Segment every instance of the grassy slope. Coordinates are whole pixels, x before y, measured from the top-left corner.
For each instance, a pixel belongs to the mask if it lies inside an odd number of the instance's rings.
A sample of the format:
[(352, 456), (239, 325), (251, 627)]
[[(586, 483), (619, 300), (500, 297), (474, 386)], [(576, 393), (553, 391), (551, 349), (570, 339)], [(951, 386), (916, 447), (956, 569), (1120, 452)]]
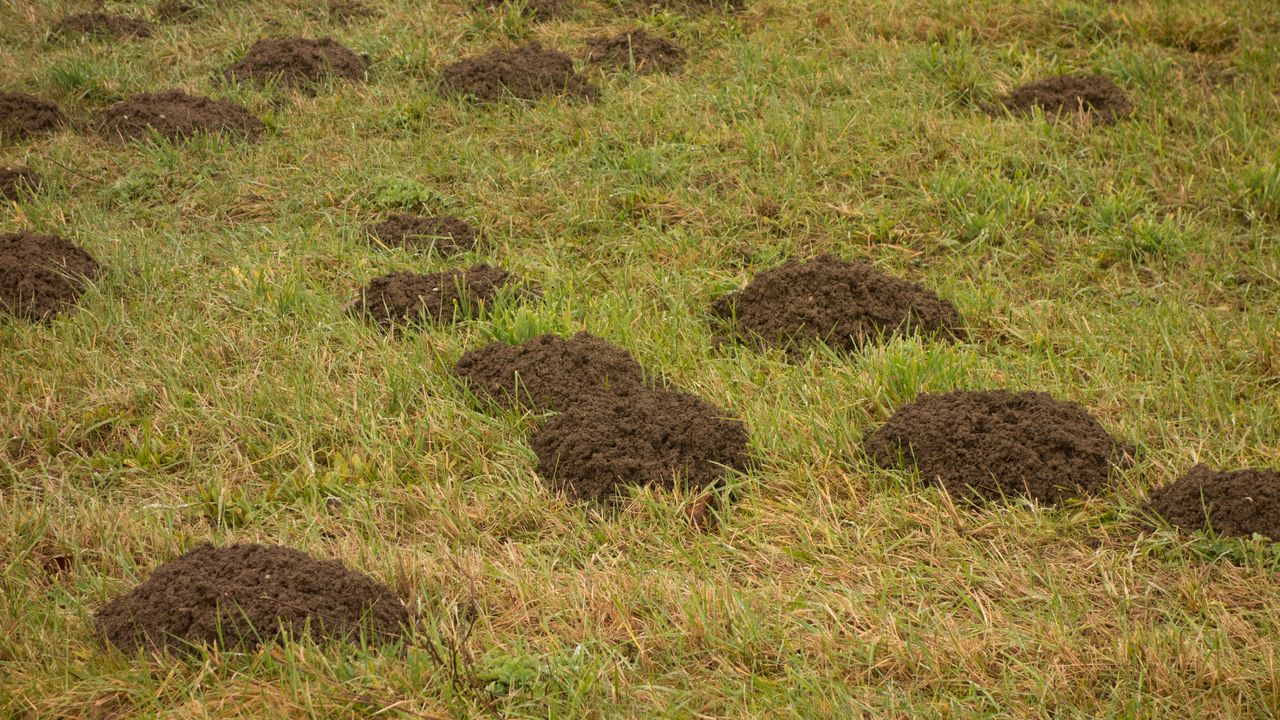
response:
[[(30, 227), (72, 236), (112, 269), (79, 312), (47, 327), (0, 323), (0, 715), (118, 717), (394, 716), (819, 717), (865, 712), (877, 717), (1263, 717), (1279, 712), (1280, 582), (1267, 547), (1142, 532), (1132, 523), (1145, 493), (1197, 461), (1231, 467), (1280, 461), (1280, 105), (1280, 7), (1246, 0), (1188, 3), (898, 0), (759, 0), (737, 17), (660, 14), (642, 19), (692, 48), (689, 71), (677, 78), (602, 77), (604, 102), (478, 109), (438, 96), (432, 76), (444, 61), (525, 35), (581, 56), (585, 36), (629, 21), (600, 4), (573, 21), (537, 26), (448, 4), (387, 0), (382, 17), (337, 27), (302, 4), (238, 2), (140, 43), (53, 44), (43, 37), (59, 3), (0, 1), (0, 86), (56, 97), (75, 118), (132, 92), (179, 86), (241, 100), (269, 119), (275, 132), (258, 145), (114, 146), (72, 131), (3, 150), (3, 161), (29, 161), (51, 180), (43, 196), (0, 208), (0, 232)], [(762, 463), (712, 535), (688, 530), (669, 496), (643, 495), (615, 519), (570, 506), (540, 490), (525, 437), (533, 419), (480, 415), (448, 380), (447, 368), (464, 349), (491, 340), (586, 328), (626, 347), (657, 373), (741, 413)], [(185, 664), (144, 662), (103, 651), (92, 635), (92, 611), (195, 542), (274, 541), (345, 560), (385, 580), (422, 612), (438, 643), (463, 650), (456, 672), (417, 648), (402, 656), (294, 646)], [(857, 449), (862, 436), (921, 389), (1003, 386), (1044, 389), (1083, 402), (1143, 454), (1110, 495), (1060, 512), (1021, 507), (966, 511), (906, 475), (873, 470)], [(861, 257), (935, 285), (973, 321), (975, 342), (950, 348), (898, 341), (850, 359), (816, 351), (800, 359), (715, 347), (705, 319), (709, 300), (784, 258), (826, 251)], [(457, 327), (391, 339), (341, 314), (358, 284), (392, 269), (444, 267), (441, 259), (377, 251), (362, 243), (361, 227), (384, 206), (451, 210), (482, 226), (491, 244), (468, 259), (501, 262), (543, 283), (546, 301)], [(333, 36), (374, 57), (374, 81), (305, 97), (219, 84), (213, 76), (265, 32)], [(1112, 74), (1135, 95), (1137, 118), (1107, 130), (985, 116), (973, 106), (1021, 81), (1081, 68)]]

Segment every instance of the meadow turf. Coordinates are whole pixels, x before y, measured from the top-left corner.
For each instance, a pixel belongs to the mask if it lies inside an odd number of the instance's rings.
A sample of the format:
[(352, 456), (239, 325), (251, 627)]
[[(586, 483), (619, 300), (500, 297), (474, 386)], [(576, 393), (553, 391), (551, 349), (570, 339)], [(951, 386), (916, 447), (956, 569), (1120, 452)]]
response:
[[(593, 0), (569, 17), (535, 25), (515, 11), (473, 11), (462, 3), (366, 0), (379, 14), (335, 24), (321, 2), (223, 0), (186, 23), (160, 23), (150, 39), (82, 41), (49, 37), (48, 28), (76, 5), (48, 0), (0, 0), (0, 88), (54, 98), (71, 120), (65, 130), (0, 147), (0, 164), (30, 164), (46, 178), (41, 192), (0, 206), (0, 233), (31, 229), (72, 238), (108, 269), (73, 312), (46, 325), (0, 321), (0, 718), (275, 717), (647, 717), (1260, 718), (1280, 715), (1280, 549), (1258, 539), (1226, 540), (1146, 528), (1141, 511), (1148, 492), (1201, 462), (1224, 468), (1280, 465), (1280, 4), (1252, 0), (1079, 2), (1002, 0), (753, 0), (739, 13), (657, 10)], [(527, 438), (538, 416), (486, 414), (448, 372), (463, 351), (487, 342), (587, 330), (627, 349), (658, 377), (734, 411), (747, 423), (756, 467), (731, 477), (716, 529), (702, 533), (685, 522), (688, 494), (642, 491), (617, 511), (573, 504), (544, 489)], [(94, 611), (200, 541), (277, 543), (342, 560), (390, 585), (422, 623), (402, 651), (294, 644), (184, 659), (123, 656), (94, 637)], [(878, 470), (861, 451), (862, 439), (919, 391), (1000, 387), (1041, 390), (1082, 403), (1138, 455), (1104, 495), (1056, 510), (1015, 503), (968, 509), (912, 475)], [(959, 345), (899, 338), (852, 355), (819, 348), (795, 355), (718, 342), (709, 309), (715, 299), (783, 260), (831, 252), (926, 284), (958, 306), (970, 333)], [(600, 101), (475, 104), (438, 91), (440, 66), (494, 46), (533, 38), (582, 60), (590, 37), (639, 24), (688, 48), (684, 72), (652, 76), (579, 65), (603, 89)], [(458, 325), (392, 335), (343, 313), (361, 285), (396, 269), (429, 272), (481, 262), (503, 265), (541, 286), (541, 301), (505, 304)], [(257, 143), (202, 137), (188, 143), (108, 141), (92, 133), (93, 113), (129, 95), (174, 87), (244, 103), (269, 126)], [(233, 82), (222, 74), (258, 37), (331, 36), (372, 60), (368, 84), (336, 80), (311, 92)], [(1022, 82), (1080, 71), (1109, 75), (1131, 94), (1134, 116), (1112, 125), (988, 115), (982, 107)], [(365, 226), (396, 210), (456, 215), (482, 230), (481, 246), (450, 259), (370, 244)], [(109, 10), (149, 18), (153, 3), (107, 1)]]

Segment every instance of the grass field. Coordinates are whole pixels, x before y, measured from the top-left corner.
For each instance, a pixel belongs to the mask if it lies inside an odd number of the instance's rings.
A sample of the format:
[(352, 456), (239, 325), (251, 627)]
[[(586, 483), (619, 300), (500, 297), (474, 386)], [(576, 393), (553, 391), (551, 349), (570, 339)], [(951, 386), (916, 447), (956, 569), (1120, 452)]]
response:
[[(0, 717), (636, 717), (1264, 718), (1280, 715), (1280, 551), (1261, 540), (1226, 540), (1148, 530), (1139, 521), (1146, 494), (1200, 461), (1224, 468), (1280, 465), (1280, 5), (1257, 0), (1074, 2), (1002, 0), (753, 0), (742, 12), (635, 11), (593, 0), (571, 18), (533, 25), (514, 12), (474, 11), (459, 3), (370, 0), (379, 16), (332, 24), (319, 2), (227, 0), (191, 23), (161, 24), (151, 39), (100, 42), (50, 39), (46, 28), (75, 6), (49, 0), (0, 0), (0, 87), (54, 98), (75, 123), (133, 93), (178, 87), (244, 103), (270, 125), (260, 142), (112, 143), (74, 127), (2, 148), (0, 162), (31, 164), (47, 177), (41, 193), (0, 206), (0, 232), (33, 229), (71, 237), (109, 268), (73, 312), (46, 325), (0, 320)], [(731, 480), (736, 495), (710, 533), (688, 527), (679, 494), (641, 491), (618, 513), (570, 503), (541, 486), (527, 438), (538, 417), (481, 413), (448, 372), (463, 351), (487, 342), (586, 329), (626, 348), (658, 375), (737, 413), (748, 425), (756, 468)], [(403, 653), (299, 643), (184, 660), (135, 658), (104, 648), (93, 632), (94, 611), (200, 541), (280, 543), (344, 561), (391, 585), (424, 626)], [(1013, 503), (972, 510), (907, 474), (880, 471), (861, 453), (862, 438), (923, 389), (1037, 388), (1083, 404), (1140, 453), (1106, 495), (1056, 510)], [(818, 348), (796, 356), (715, 342), (708, 306), (780, 261), (826, 251), (926, 283), (960, 307), (971, 339), (952, 345), (900, 338), (852, 356)], [(645, 76), (581, 66), (603, 89), (600, 102), (471, 103), (440, 94), (435, 75), (445, 62), (528, 37), (581, 58), (586, 37), (640, 23), (690, 50), (683, 74)], [(360, 285), (393, 269), (434, 270), (481, 261), (502, 264), (542, 284), (544, 298), (451, 326), (390, 335), (342, 313)], [(224, 82), (220, 73), (260, 36), (332, 36), (373, 60), (368, 84), (337, 82), (312, 94)], [(986, 114), (981, 105), (1020, 83), (1072, 70), (1105, 73), (1131, 93), (1135, 115), (1112, 126)], [(371, 247), (362, 229), (384, 210), (456, 213), (482, 229), (486, 244), (457, 260)], [(152, 3), (108, 2), (111, 10), (148, 18)]]

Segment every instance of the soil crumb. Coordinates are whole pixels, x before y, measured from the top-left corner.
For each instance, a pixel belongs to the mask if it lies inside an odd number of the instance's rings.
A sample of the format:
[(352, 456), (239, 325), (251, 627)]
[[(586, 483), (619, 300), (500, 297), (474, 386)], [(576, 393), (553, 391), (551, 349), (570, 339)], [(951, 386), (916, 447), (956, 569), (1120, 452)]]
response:
[(718, 484), (727, 469), (744, 469), (748, 459), (746, 426), (726, 412), (691, 394), (636, 386), (626, 392), (591, 394), (550, 419), (530, 439), (538, 458), (537, 472), (554, 489), (575, 500), (606, 501), (622, 494), (627, 487), (685, 488), (702, 491)]
[(65, 118), (55, 102), (24, 93), (0, 92), (0, 140), (17, 140), (32, 135), (56, 129)]
[(564, 18), (570, 16), (574, 10), (574, 3), (570, 0), (507, 0), (480, 0), (480, 4), (484, 7), (495, 9), (518, 6), (523, 15), (535, 21), (545, 21)]
[(469, 224), (453, 216), (423, 216), (400, 213), (394, 213), (368, 228), (369, 234), (379, 242), (390, 247), (425, 249), (433, 248), (442, 255), (448, 255), (474, 248), (478, 237), (477, 231)]
[(743, 339), (794, 350), (818, 340), (838, 349), (855, 350), (883, 335), (917, 334), (955, 340), (964, 336), (961, 318), (953, 305), (922, 286), (885, 274), (864, 263), (847, 262), (826, 254), (808, 262), (792, 261), (758, 274), (744, 289), (724, 296), (713, 304), (713, 313), (729, 324), (736, 323), (735, 332)]
[(1181, 478), (1153, 492), (1148, 506), (1150, 511), (1164, 518), (1170, 525), (1186, 531), (1211, 530), (1219, 536), (1251, 537), (1255, 533), (1280, 543), (1280, 470), (1248, 469), (1232, 471), (1216, 471), (1204, 465), (1197, 465)]
[(1101, 123), (1113, 123), (1129, 115), (1134, 108), (1124, 89), (1108, 78), (1096, 75), (1068, 75), (1049, 78), (1023, 85), (1001, 99), (1000, 104), (991, 109), (998, 114), (1006, 109), (1016, 114), (1030, 114), (1033, 108), (1041, 108), (1045, 115), (1055, 118), (1074, 116), (1087, 116)]
[(249, 650), (278, 640), (284, 634), (297, 637), (308, 631), (315, 640), (367, 641), (373, 645), (396, 641), (411, 624), (406, 608), (388, 587), (363, 574), (350, 570), (341, 561), (317, 559), (290, 547), (238, 544), (220, 548), (205, 544), (160, 567), (141, 585), (102, 608), (96, 616), (97, 631), (106, 641), (130, 654), (140, 649), (188, 652), (206, 644), (228, 649)]
[(66, 16), (54, 24), (52, 30), (55, 35), (66, 36), (87, 36), (107, 38), (142, 38), (149, 37), (153, 31), (152, 24), (144, 20), (101, 12), (85, 12)]
[(42, 178), (34, 171), (28, 167), (22, 166), (14, 166), (12, 167), (0, 167), (0, 198), (11, 200), (17, 200), (22, 193), (34, 193), (42, 183)]
[(279, 39), (262, 39), (255, 42), (242, 59), (229, 67), (228, 74), (238, 79), (262, 82), (277, 80), (287, 86), (313, 85), (324, 80), (330, 75), (351, 80), (365, 80), (368, 69), (368, 61), (330, 38), (309, 39), (301, 38), (283, 38)]
[(917, 400), (898, 409), (887, 422), (866, 440), (867, 454), (882, 468), (914, 462), (924, 480), (941, 484), (952, 497), (973, 501), (994, 501), (1005, 497), (1025, 497), (1050, 505), (1101, 491), (1107, 484), (1111, 467), (1128, 464), (1128, 449), (1113, 439), (1089, 412), (1076, 403), (1057, 400), (1042, 392), (958, 391), (941, 394), (922, 394)]
[(100, 130), (107, 136), (127, 139), (148, 137), (154, 132), (168, 139), (184, 139), (203, 133), (231, 135), (254, 139), (265, 130), (265, 125), (244, 107), (233, 103), (196, 95), (191, 95), (179, 90), (169, 90), (164, 92), (139, 94), (104, 110), (99, 117)]
[(499, 101), (509, 95), (521, 99), (531, 100), (552, 95), (561, 95), (573, 98), (597, 100), (600, 90), (575, 72), (572, 59), (562, 52), (546, 49), (535, 41), (511, 49), (495, 49), (446, 65), (441, 72), (441, 85), (447, 93), (472, 97), (485, 102)]
[(381, 15), (378, 10), (358, 0), (330, 0), (327, 9), (327, 13), (330, 20), (340, 23), (347, 23), (358, 19), (373, 18)]
[(610, 36), (600, 36), (588, 39), (587, 43), (589, 48), (588, 59), (597, 64), (633, 69), (638, 73), (675, 73), (683, 68), (687, 55), (680, 46), (665, 38), (651, 34), (640, 27)]
[(40, 235), (30, 231), (0, 235), (0, 309), (21, 319), (32, 321), (42, 321), (67, 310), (75, 304), (87, 282), (100, 275), (100, 266), (88, 253), (68, 240), (54, 235)]
[(386, 328), (400, 327), (424, 323), (446, 324), (474, 316), (504, 292), (519, 297), (531, 297), (537, 292), (505, 269), (482, 264), (464, 270), (452, 270), (423, 274), (401, 271), (373, 279), (347, 308), (350, 313)]
[(643, 369), (627, 351), (587, 332), (580, 332), (568, 340), (550, 333), (514, 345), (497, 342), (466, 352), (454, 367), (453, 374), (465, 382), (477, 396), (502, 406), (522, 406), (537, 412), (566, 409), (594, 394), (619, 392), (640, 387), (644, 379)]

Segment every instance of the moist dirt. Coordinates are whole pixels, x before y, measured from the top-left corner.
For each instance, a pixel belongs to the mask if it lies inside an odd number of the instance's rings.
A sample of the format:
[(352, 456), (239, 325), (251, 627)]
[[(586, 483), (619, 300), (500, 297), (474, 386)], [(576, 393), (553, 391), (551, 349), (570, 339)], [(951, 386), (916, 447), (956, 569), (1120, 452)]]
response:
[(544, 48), (537, 42), (531, 42), (518, 47), (494, 49), (447, 65), (441, 70), (440, 81), (442, 89), (449, 94), (471, 97), (486, 102), (494, 102), (509, 97), (531, 100), (554, 95), (577, 99), (596, 100), (600, 93), (599, 89), (575, 72), (572, 59), (564, 53)]
[(1219, 536), (1250, 537), (1256, 533), (1280, 543), (1280, 470), (1266, 469), (1247, 469), (1231, 471), (1217, 471), (1207, 466), (1197, 465), (1176, 481), (1154, 491), (1151, 496), (1148, 509), (1154, 515), (1161, 517), (1171, 525), (1184, 531), (1211, 530)]
[(434, 249), (442, 255), (451, 255), (474, 248), (478, 238), (478, 232), (466, 222), (451, 216), (424, 216), (401, 213), (394, 213), (367, 228), (368, 234), (378, 242), (386, 246), (421, 250)]
[(0, 310), (24, 320), (41, 321), (68, 310), (76, 303), (87, 282), (98, 276), (102, 270), (94, 258), (73, 243), (59, 236), (22, 232), (0, 235)]
[(153, 33), (153, 24), (144, 20), (101, 12), (85, 12), (69, 15), (56, 22), (52, 28), (53, 34), (66, 37), (85, 36), (105, 38), (147, 38)]
[(1111, 468), (1128, 464), (1131, 450), (1116, 441), (1086, 409), (1073, 402), (1057, 400), (1042, 392), (956, 391), (943, 394), (924, 394), (898, 410), (865, 441), (866, 452), (880, 466), (890, 468), (914, 462), (923, 480), (940, 484), (953, 497), (974, 501), (995, 501), (1003, 497), (1026, 497), (1043, 504), (1058, 504), (1077, 497), (1097, 494), (1107, 486)]
[(449, 270), (425, 274), (401, 271), (373, 279), (348, 306), (348, 312), (385, 328), (402, 327), (423, 324), (446, 324), (478, 315), (484, 307), (504, 293), (522, 297), (532, 296), (536, 291), (505, 269), (481, 264), (465, 270)]
[(42, 178), (29, 167), (21, 166), (13, 166), (11, 167), (0, 167), (0, 198), (11, 200), (17, 200), (24, 193), (34, 193), (42, 184)]
[(1107, 77), (1095, 75), (1064, 75), (1033, 82), (1019, 87), (1001, 99), (999, 104), (988, 109), (998, 114), (1007, 110), (1015, 114), (1026, 115), (1039, 107), (1050, 118), (1074, 117), (1087, 117), (1100, 123), (1112, 123), (1131, 115), (1133, 106), (1125, 90)]
[(504, 7), (518, 7), (523, 15), (535, 21), (539, 22), (565, 18), (571, 15), (575, 9), (575, 3), (570, 0), (524, 0), (520, 2), (512, 0), (480, 0), (480, 6), (492, 9), (500, 9)]
[(719, 298), (711, 309), (738, 338), (793, 351), (818, 341), (836, 348), (853, 351), (884, 336), (915, 334), (952, 339), (964, 337), (962, 321), (956, 307), (925, 287), (881, 272), (866, 263), (850, 262), (826, 255), (807, 261), (792, 261), (758, 274), (744, 289)]
[(0, 141), (18, 140), (33, 135), (54, 130), (63, 122), (64, 117), (57, 104), (50, 100), (23, 93), (0, 92)]
[(98, 117), (99, 130), (108, 137), (128, 139), (147, 138), (153, 133), (172, 140), (183, 139), (200, 134), (219, 134), (254, 139), (265, 130), (265, 125), (247, 109), (234, 103), (186, 93), (178, 89), (163, 92), (141, 94), (107, 108)]
[(589, 61), (600, 65), (633, 69), (638, 73), (674, 73), (683, 69), (686, 59), (685, 50), (672, 41), (650, 33), (641, 27), (613, 35), (599, 36), (587, 40)]
[(581, 332), (568, 339), (552, 334), (536, 337), (515, 345), (497, 342), (466, 352), (452, 370), (478, 397), (505, 407), (524, 407), (538, 412), (565, 410), (591, 395), (615, 393), (640, 388), (644, 380), (643, 368), (626, 350), (586, 332)]
[(304, 38), (259, 39), (252, 45), (243, 58), (229, 67), (227, 73), (234, 78), (262, 83), (276, 80), (287, 86), (309, 86), (323, 81), (330, 76), (361, 81), (366, 78), (369, 62), (331, 38), (308, 39)]
[(388, 587), (333, 560), (320, 560), (288, 547), (239, 544), (226, 547), (203, 545), (160, 567), (141, 585), (99, 610), (95, 622), (101, 638), (124, 651), (167, 649), (184, 652), (205, 644), (231, 649), (250, 649), (273, 642), (285, 634), (296, 637), (308, 632), (315, 640), (366, 641), (374, 645), (399, 640), (411, 623), (406, 608)]

